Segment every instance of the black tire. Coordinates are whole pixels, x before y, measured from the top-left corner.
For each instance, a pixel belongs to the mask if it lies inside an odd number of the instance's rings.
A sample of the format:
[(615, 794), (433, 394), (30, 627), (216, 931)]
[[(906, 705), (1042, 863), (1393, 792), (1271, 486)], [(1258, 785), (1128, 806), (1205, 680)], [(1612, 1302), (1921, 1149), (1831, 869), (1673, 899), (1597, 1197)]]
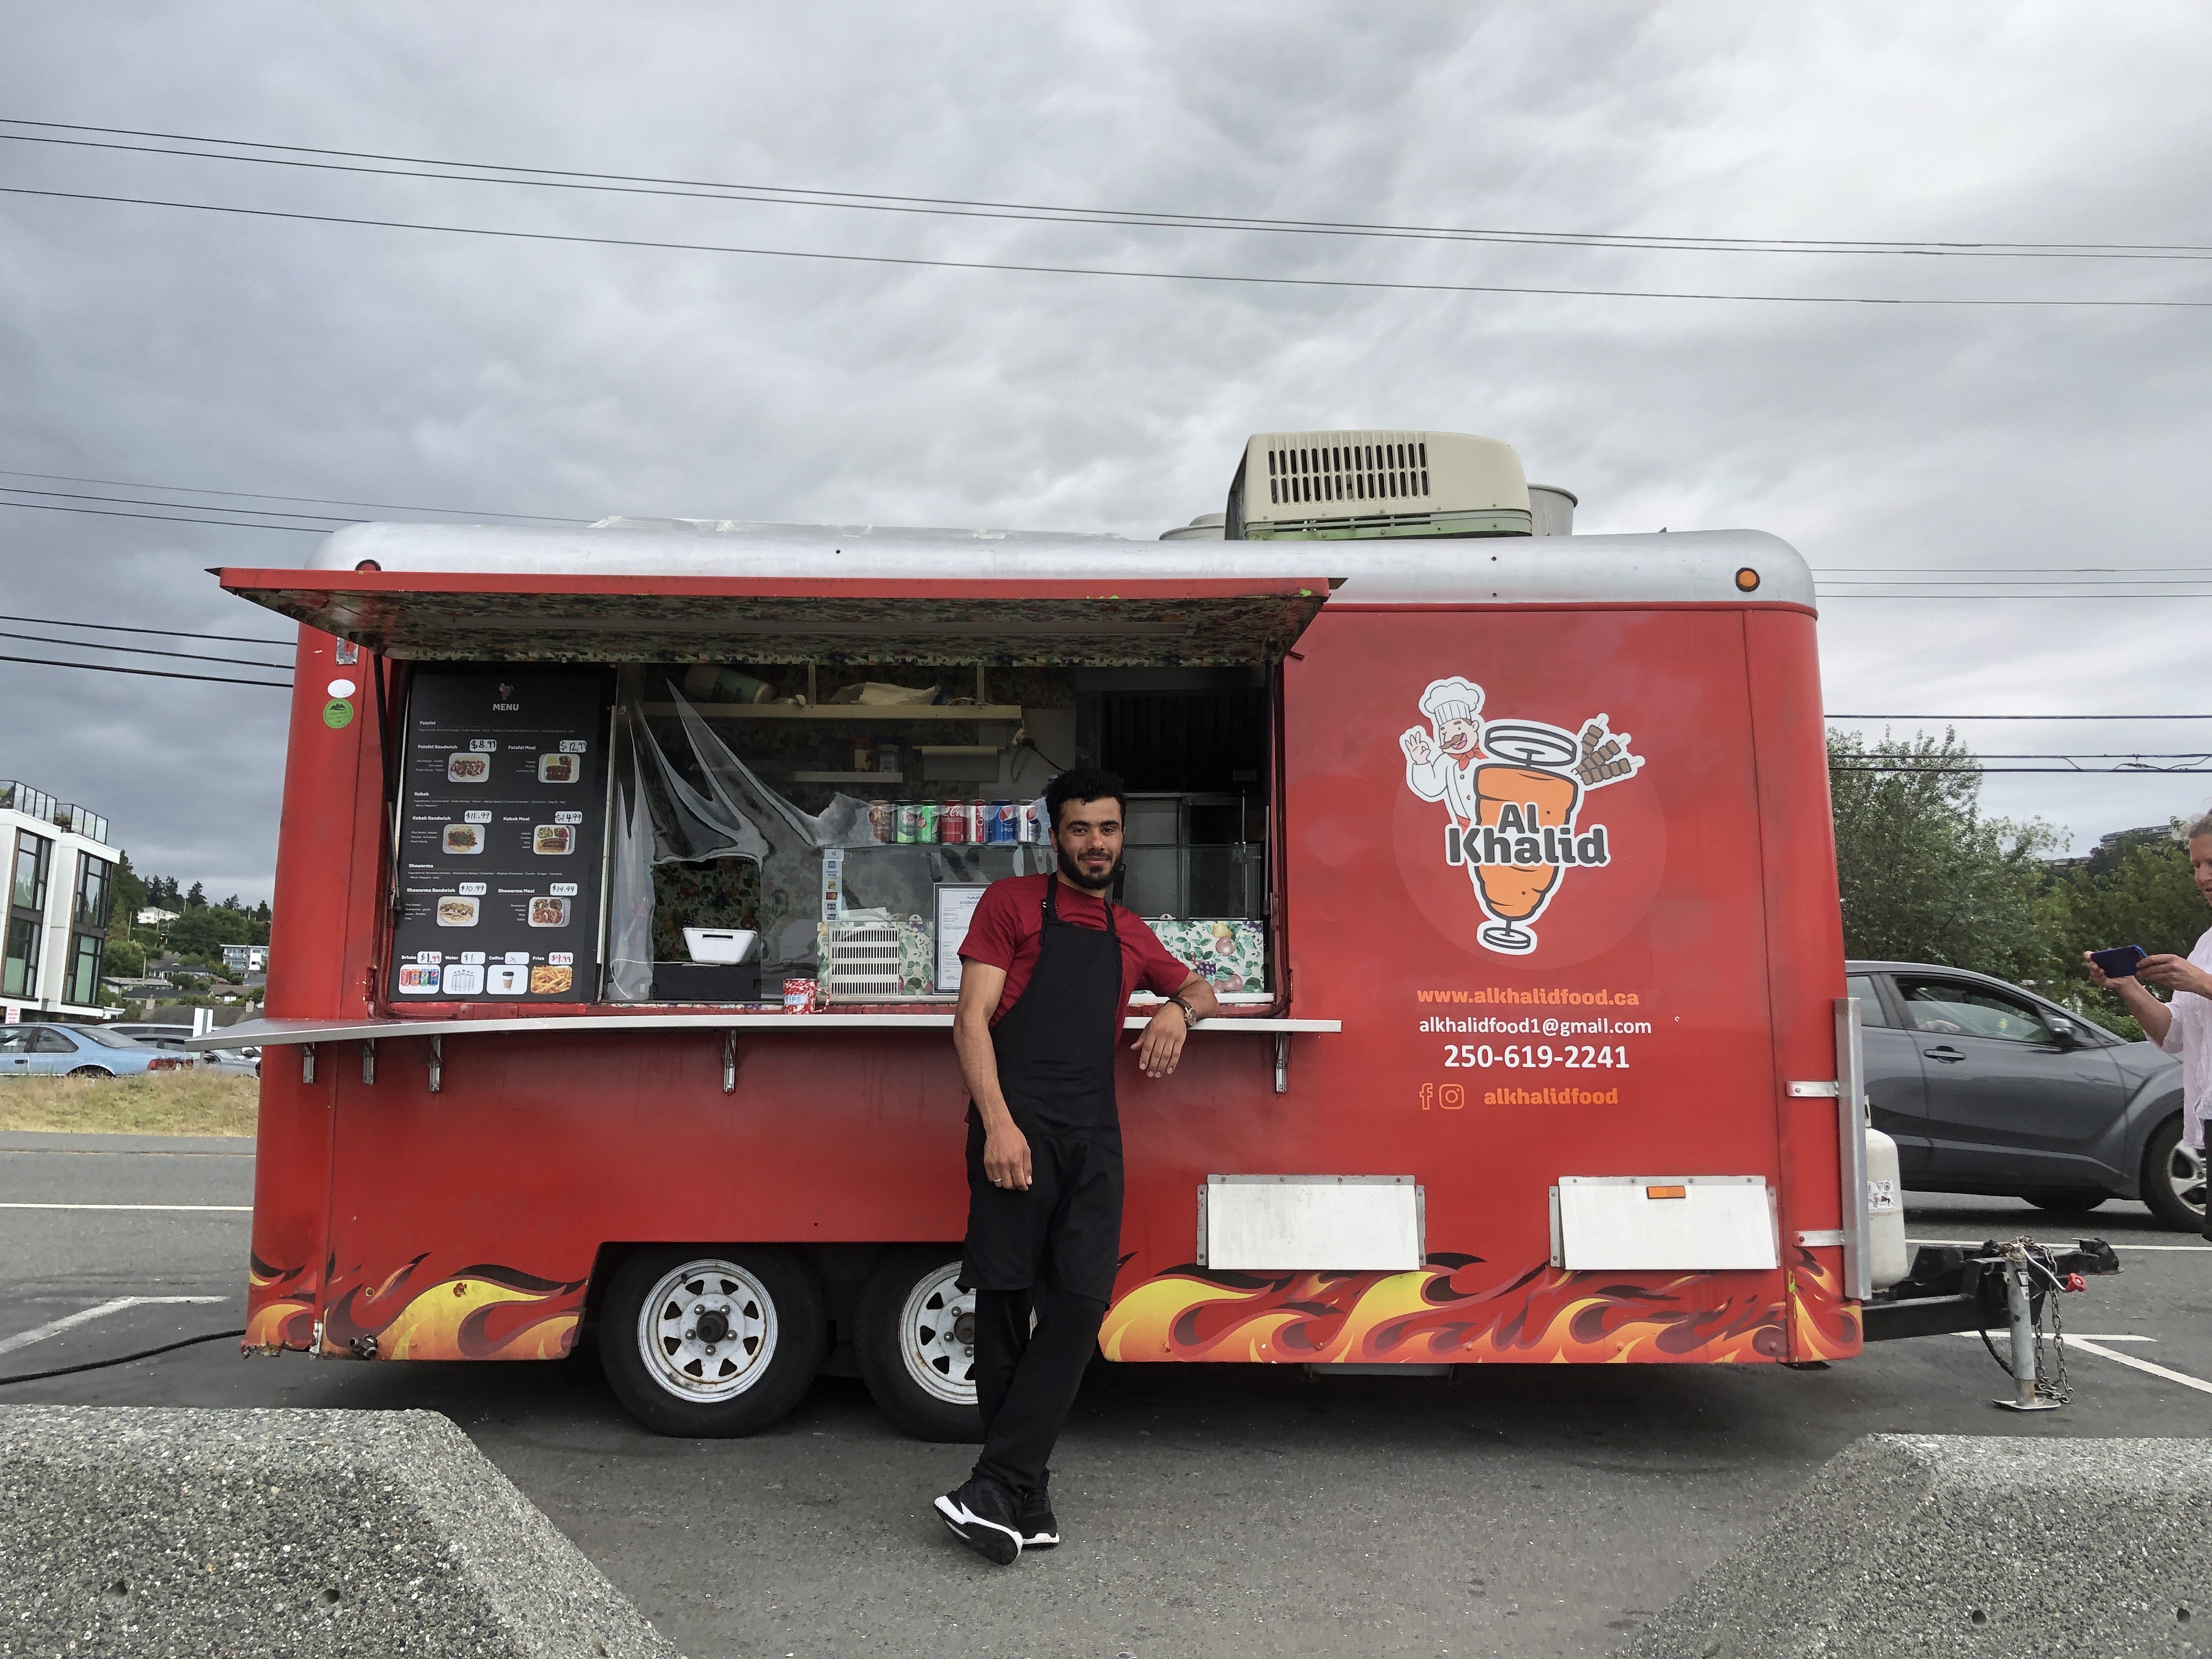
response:
[(2031, 1193), (2020, 1194), (2025, 1200), (2042, 1209), (2058, 1213), (2085, 1213), (2094, 1210), (2107, 1201), (2111, 1194), (2094, 1189), (2081, 1188)]
[(2164, 1227), (2198, 1234), (2205, 1223), (2205, 1164), (2203, 1157), (2183, 1146), (2183, 1121), (2178, 1115), (2160, 1125), (2152, 1133), (2146, 1147), (2141, 1180), (2142, 1199)]
[[(804, 1395), (822, 1359), (826, 1327), (822, 1295), (811, 1273), (793, 1253), (778, 1246), (653, 1246), (625, 1256), (609, 1283), (598, 1327), (601, 1365), (611, 1387), (629, 1413), (654, 1432), (684, 1437), (735, 1437), (754, 1434), (783, 1419)], [(684, 1298), (722, 1322), (711, 1327), (695, 1311), (686, 1318)]]
[(932, 1442), (974, 1443), (983, 1438), (972, 1384), (973, 1338), (972, 1292), (957, 1292), (948, 1283), (962, 1261), (957, 1246), (905, 1246), (887, 1250), (870, 1275), (858, 1304), (854, 1341), (858, 1364), (870, 1394), (887, 1418), (908, 1436)]
[(65, 1075), (72, 1078), (83, 1079), (112, 1079), (114, 1074), (106, 1068), (94, 1065), (85, 1065), (73, 1069)]

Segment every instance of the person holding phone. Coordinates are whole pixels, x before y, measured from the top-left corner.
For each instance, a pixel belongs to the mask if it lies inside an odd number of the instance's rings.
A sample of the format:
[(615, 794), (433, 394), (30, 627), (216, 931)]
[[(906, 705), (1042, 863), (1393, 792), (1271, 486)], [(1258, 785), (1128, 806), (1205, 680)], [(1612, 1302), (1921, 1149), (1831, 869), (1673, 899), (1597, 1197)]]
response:
[[(2146, 1037), (2183, 1060), (2183, 1142), (2203, 1158), (2206, 1142), (2206, 1119), (2212, 1093), (2212, 928), (2206, 929), (2187, 957), (2169, 954), (2145, 954), (2134, 963), (2132, 972), (2115, 975), (2109, 970), (2123, 965), (2117, 951), (2086, 952), (2092, 982), (2114, 991), (2142, 1027)], [(2187, 842), (2192, 877), (2200, 893), (2212, 902), (2212, 816), (2206, 816), (2190, 827)], [(2212, 1204), (2207, 1204), (2203, 1236), (2212, 1239)], [(2162, 1001), (2148, 988), (2154, 984), (2172, 993), (2172, 1002)]]

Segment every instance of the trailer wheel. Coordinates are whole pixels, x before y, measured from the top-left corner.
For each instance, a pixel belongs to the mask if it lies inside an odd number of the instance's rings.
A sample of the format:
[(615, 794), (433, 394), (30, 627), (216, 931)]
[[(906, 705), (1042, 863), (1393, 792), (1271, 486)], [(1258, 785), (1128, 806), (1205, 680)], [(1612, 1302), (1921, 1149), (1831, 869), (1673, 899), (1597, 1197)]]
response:
[(2178, 1115), (2156, 1128), (2148, 1140), (2140, 1189), (2144, 1201), (2165, 1227), (2195, 1233), (2204, 1224), (2207, 1195), (2207, 1167), (2205, 1155), (2185, 1144), (2182, 1119)]
[(732, 1437), (753, 1434), (785, 1417), (804, 1395), (820, 1362), (826, 1326), (821, 1294), (810, 1273), (790, 1252), (773, 1246), (747, 1246), (714, 1251), (688, 1246), (636, 1250), (623, 1261), (609, 1284), (599, 1326), (602, 1370), (623, 1405), (644, 1425), (659, 1433), (686, 1437)]
[(963, 1262), (957, 1248), (914, 1247), (888, 1250), (870, 1276), (858, 1304), (854, 1343), (856, 1358), (869, 1392), (886, 1417), (907, 1434), (931, 1442), (975, 1443), (982, 1438), (973, 1381), (975, 1294), (957, 1285)]

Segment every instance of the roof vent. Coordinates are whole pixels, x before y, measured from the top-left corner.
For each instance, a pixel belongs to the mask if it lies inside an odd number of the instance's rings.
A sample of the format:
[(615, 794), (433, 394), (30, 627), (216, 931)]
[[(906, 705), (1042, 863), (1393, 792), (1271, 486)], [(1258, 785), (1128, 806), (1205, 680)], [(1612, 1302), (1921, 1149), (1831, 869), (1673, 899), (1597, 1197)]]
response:
[(1528, 486), (1533, 518), (1533, 533), (1538, 537), (1573, 534), (1573, 519), (1579, 498), (1572, 492), (1559, 487), (1532, 483)]
[(1528, 490), (1518, 456), (1504, 442), (1468, 434), (1419, 431), (1348, 430), (1255, 434), (1228, 497), (1225, 532), (1230, 539), (1291, 539), (1528, 536), (1533, 527)]
[(1196, 515), (1187, 526), (1178, 526), (1161, 533), (1158, 539), (1222, 539), (1224, 536), (1224, 515), (1217, 512)]

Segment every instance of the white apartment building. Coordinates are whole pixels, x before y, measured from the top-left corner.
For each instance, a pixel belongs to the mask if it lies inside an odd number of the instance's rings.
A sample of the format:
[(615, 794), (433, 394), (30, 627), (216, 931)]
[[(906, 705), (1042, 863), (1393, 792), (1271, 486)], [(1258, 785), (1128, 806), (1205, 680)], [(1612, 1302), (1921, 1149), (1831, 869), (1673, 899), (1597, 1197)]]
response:
[(113, 901), (111, 880), (119, 853), (109, 842), (106, 818), (18, 782), (0, 781), (0, 848), (7, 855), (4, 958), (0, 958), (0, 1018), (9, 1022), (66, 1016), (97, 1018), (106, 929)]

